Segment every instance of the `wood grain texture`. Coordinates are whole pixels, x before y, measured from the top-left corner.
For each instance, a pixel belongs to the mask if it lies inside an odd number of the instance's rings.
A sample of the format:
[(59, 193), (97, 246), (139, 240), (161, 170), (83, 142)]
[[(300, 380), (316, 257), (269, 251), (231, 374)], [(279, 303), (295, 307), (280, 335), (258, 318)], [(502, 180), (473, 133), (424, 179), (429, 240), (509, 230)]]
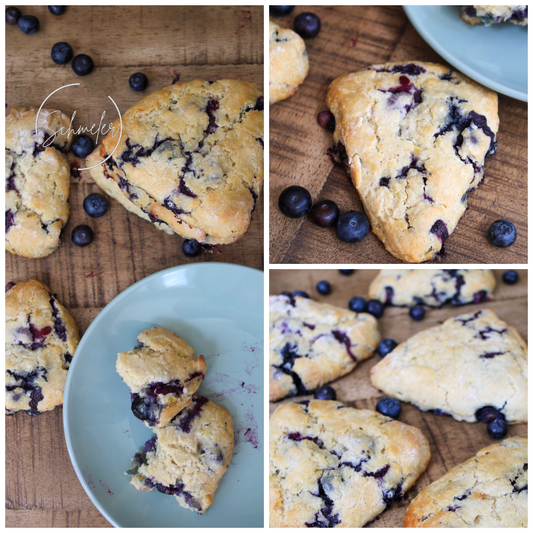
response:
[[(108, 124), (118, 117), (109, 95), (123, 112), (149, 92), (171, 84), (177, 73), (181, 80), (234, 78), (253, 82), (263, 87), (263, 6), (153, 6), (68, 6), (66, 14), (54, 17), (45, 6), (21, 6), (22, 13), (36, 15), (40, 21), (40, 31), (33, 35), (25, 35), (15, 26), (6, 26), (6, 110), (16, 106), (40, 105), (52, 91), (67, 84), (81, 83), (53, 94), (46, 106), (59, 108), (69, 116), (76, 112), (72, 127), (98, 125), (104, 112), (103, 123)], [(19, 281), (35, 278), (47, 284), (74, 316), (82, 334), (105, 305), (126, 288), (145, 277), (168, 267), (195, 262), (230, 262), (263, 269), (263, 200), (258, 201), (249, 230), (242, 239), (231, 245), (221, 247), (222, 254), (205, 254), (193, 259), (186, 258), (181, 251), (182, 238), (167, 235), (124, 209), (113, 199), (105, 216), (93, 220), (85, 214), (81, 204), (88, 193), (100, 191), (86, 171), (78, 178), (72, 178), (70, 200), (71, 214), (59, 249), (45, 259), (27, 259), (6, 253), (6, 281)], [(86, 495), (73, 470), (64, 441), (61, 408), (35, 417), (19, 413), (6, 419), (6, 527), (110, 527)], [(50, 58), (51, 47), (57, 41), (66, 41), (74, 48), (74, 54), (85, 53), (93, 58), (96, 69), (87, 77), (76, 77), (70, 65), (55, 65)], [(75, 247), (70, 240), (71, 229), (80, 224), (87, 224), (93, 228), (96, 240), (86, 248)], [(134, 93), (128, 86), (129, 75), (141, 71), (147, 75), (150, 87), (142, 93)], [(76, 159), (69, 153), (69, 161)]]
[[(418, 34), (399, 6), (363, 6), (307, 7), (297, 6), (290, 16), (273, 18), (280, 26), (291, 27), (295, 15), (303, 11), (313, 11), (321, 17), (322, 29), (317, 38), (305, 40), (310, 62), (309, 74), (294, 96), (270, 107), (270, 263), (345, 264), (385, 264), (401, 262), (388, 253), (379, 239), (371, 233), (358, 245), (344, 243), (336, 237), (334, 229), (319, 229), (304, 218), (295, 220), (282, 216), (277, 204), (280, 193), (289, 185), (300, 185), (308, 189), (314, 201), (329, 199), (336, 202), (342, 212), (362, 208), (358, 194), (342, 169), (330, 161), (327, 151), (333, 143), (332, 134), (321, 128), (316, 119), (318, 113), (326, 109), (325, 100), (329, 84), (340, 75), (360, 70), (368, 65), (392, 61), (427, 61), (447, 64)], [(473, 263), (498, 264), (527, 263), (527, 104), (505, 96), (499, 95), (500, 128), (497, 135), (498, 145), (496, 154), (486, 160), (485, 182), (468, 196), (468, 209), (446, 244), (442, 263), (468, 264)], [(503, 249), (491, 246), (486, 234), (492, 222), (501, 218), (509, 219), (518, 228), (518, 238), (511, 247)]]
[[(487, 434), (486, 426), (481, 423), (458, 422), (450, 417), (441, 417), (421, 411), (413, 405), (402, 402), (402, 411), (399, 420), (419, 428), (430, 443), (431, 459), (428, 467), (414, 486), (401, 501), (396, 502), (368, 527), (403, 527), (403, 517), (410, 502), (425, 487), (439, 478), (447, 471), (471, 457), (479, 450), (495, 442)], [(422, 323), (410, 320), (407, 308), (387, 307), (383, 316), (378, 322), (382, 338), (391, 338), (401, 343), (420, 331), (437, 325), (447, 318), (481, 308), (491, 309), (500, 318), (517, 329), (527, 343), (528, 338), (527, 321), (527, 270), (519, 270), (520, 280), (515, 286), (504, 285), (501, 279), (502, 271), (496, 271), (497, 285), (494, 300), (481, 304), (456, 307), (447, 305), (439, 309), (428, 309)], [(380, 270), (357, 270), (350, 276), (343, 276), (336, 270), (270, 270), (270, 294), (278, 294), (284, 291), (305, 290), (315, 300), (347, 308), (349, 299), (354, 296), (368, 297), (368, 286)], [(356, 408), (373, 409), (384, 395), (370, 384), (370, 370), (380, 359), (377, 354), (369, 359), (359, 363), (353, 372), (332, 383), (339, 401)], [(316, 283), (321, 280), (329, 280), (333, 292), (326, 297), (316, 293)], [(510, 425), (508, 436), (527, 436), (527, 424)], [(270, 415), (281, 403), (295, 400), (290, 399), (270, 404)], [(301, 396), (296, 401), (302, 401), (312, 396)]]

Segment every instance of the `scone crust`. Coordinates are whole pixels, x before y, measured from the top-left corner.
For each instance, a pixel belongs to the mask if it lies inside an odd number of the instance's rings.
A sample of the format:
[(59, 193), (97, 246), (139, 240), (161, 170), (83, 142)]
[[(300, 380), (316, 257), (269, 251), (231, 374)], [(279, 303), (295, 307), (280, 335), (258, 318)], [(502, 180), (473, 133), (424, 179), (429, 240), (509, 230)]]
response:
[(492, 6), (480, 5), (463, 6), (461, 18), (470, 25), (483, 24), (487, 26), (494, 24), (505, 22), (510, 22), (517, 25), (524, 26), (528, 25), (528, 5), (513, 6), (503, 5)]
[(327, 105), (335, 117), (334, 151), (345, 166), (358, 192), (374, 232), (392, 255), (405, 262), (419, 263), (434, 258), (466, 210), (466, 194), (477, 187), (483, 179), (483, 167), (485, 156), (494, 152), (499, 123), (497, 95), (460, 74), (438, 64), (417, 62), (413, 63), (391, 63), (371, 66), (362, 71), (341, 76), (330, 85), (327, 96)]

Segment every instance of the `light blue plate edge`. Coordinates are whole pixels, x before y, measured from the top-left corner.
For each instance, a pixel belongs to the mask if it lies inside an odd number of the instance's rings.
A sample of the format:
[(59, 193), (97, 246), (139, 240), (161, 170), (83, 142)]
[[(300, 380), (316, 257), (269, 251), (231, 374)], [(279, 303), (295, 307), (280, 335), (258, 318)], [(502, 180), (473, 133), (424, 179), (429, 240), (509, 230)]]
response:
[[(141, 286), (148, 283), (153, 279), (177, 271), (185, 269), (206, 269), (222, 267), (222, 266), (249, 272), (264, 281), (264, 272), (260, 270), (245, 266), (231, 263), (199, 263), (174, 266), (152, 274), (133, 284), (119, 294), (104, 307), (91, 323), (79, 343), (77, 350), (82, 346), (83, 348), (84, 339), (88, 337), (87, 334), (98, 326), (97, 322), (104, 311), (117, 305), (131, 292)], [(63, 408), (63, 418), (64, 434), (70, 459), (78, 479), (87, 495), (100, 513), (116, 528), (122, 527), (101, 507), (100, 503), (94, 495), (84, 479), (79, 466), (75, 458), (69, 431), (68, 430), (69, 425), (68, 421), (69, 411), (68, 403), (64, 403)], [(64, 397), (67, 398), (70, 388), (70, 381), (69, 377), (72, 373), (68, 372), (65, 387)], [(76, 365), (76, 359), (74, 358), (71, 366)]]

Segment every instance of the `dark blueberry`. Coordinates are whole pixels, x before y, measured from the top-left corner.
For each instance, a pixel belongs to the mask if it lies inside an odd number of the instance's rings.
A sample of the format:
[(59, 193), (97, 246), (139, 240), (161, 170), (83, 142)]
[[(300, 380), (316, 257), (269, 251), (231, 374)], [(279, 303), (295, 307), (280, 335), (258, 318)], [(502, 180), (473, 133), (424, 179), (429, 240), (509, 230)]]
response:
[(311, 194), (304, 188), (300, 186), (290, 186), (280, 194), (278, 204), (281, 211), (284, 215), (290, 218), (300, 218), (306, 215), (310, 211), (312, 204)]
[(317, 120), (319, 124), (322, 128), (326, 129), (331, 132), (334, 132), (336, 124), (334, 115), (329, 111), (322, 111), (318, 113)]
[(292, 293), (289, 291), (283, 291), (279, 294), (282, 295), (289, 297), (292, 297)]
[(388, 397), (380, 399), (376, 406), (376, 410), (380, 413), (386, 416), (396, 419), (400, 416), (402, 408), (400, 403), (398, 400)]
[(304, 291), (298, 290), (296, 291), (294, 291), (291, 296), (294, 298), (297, 296), (299, 296), (305, 298), (310, 298), (309, 294)]
[(202, 247), (197, 240), (193, 239), (188, 239), (183, 241), (182, 246), (182, 251), (186, 257), (195, 257), (199, 255), (202, 251)]
[(409, 314), (411, 318), (412, 319), (416, 321), (420, 321), (424, 319), (425, 315), (425, 309), (423, 305), (419, 304), (418, 304), (409, 309)]
[(487, 424), (497, 419), (505, 419), (505, 415), (503, 415), (500, 411), (495, 408), (491, 406), (484, 406), (476, 411), (475, 415), (477, 420), (486, 424)]
[(324, 400), (336, 400), (337, 397), (336, 392), (331, 386), (326, 386), (328, 385), (317, 388), (314, 393), (314, 397), (315, 399)]
[(54, 15), (58, 16), (62, 14), (66, 11), (66, 7), (68, 6), (48, 6), (50, 12)]
[(488, 433), (491, 438), (496, 439), (502, 439), (507, 435), (508, 429), (507, 423), (505, 419), (497, 418), (488, 423), (487, 428)]
[(92, 58), (85, 54), (80, 54), (73, 58), (72, 64), (72, 68), (75, 73), (80, 76), (84, 76), (90, 74), (94, 68), (94, 64)]
[(392, 339), (388, 338), (384, 339), (382, 339), (378, 345), (377, 350), (379, 356), (383, 358), (384, 357), (390, 353), (393, 349), (397, 347), (398, 343)]
[(313, 205), (309, 213), (309, 220), (314, 224), (320, 227), (325, 228), (333, 226), (337, 220), (339, 215), (339, 209), (335, 202), (328, 200), (322, 200)]
[(78, 157), (82, 158), (86, 158), (94, 149), (94, 142), (91, 137), (85, 134), (75, 136), (73, 140), (71, 145), (71, 149), (74, 154)]
[(73, 57), (73, 51), (71, 47), (68, 43), (64, 42), (57, 42), (52, 48), (51, 53), (51, 57), (54, 63), (63, 65), (71, 61)]
[(435, 234), (443, 244), (446, 241), (449, 236), (449, 231), (448, 233), (447, 225), (440, 219), (435, 222), (430, 230), (430, 233)]
[(348, 308), (352, 311), (357, 313), (361, 313), (366, 311), (367, 307), (367, 303), (365, 299), (361, 297), (356, 296), (351, 298), (348, 304)]
[(339, 216), (336, 225), (336, 233), (338, 238), (344, 242), (351, 243), (357, 243), (363, 240), (366, 236), (370, 228), (369, 222), (367, 218), (363, 213), (356, 211), (349, 211)]
[(72, 230), (71, 238), (74, 244), (81, 247), (84, 247), (90, 244), (93, 240), (94, 236), (93, 231), (89, 226), (85, 225), (80, 225), (76, 227)]
[(11, 282), (8, 282), (5, 287), (5, 292), (9, 291), (14, 285), (15, 287), (15, 283)]
[(139, 73), (132, 74), (129, 79), (129, 85), (132, 90), (138, 92), (143, 91), (147, 88), (148, 84), (148, 79), (146, 75), (142, 73), (138, 72)]
[(329, 282), (325, 280), (324, 280), (317, 282), (316, 289), (319, 294), (325, 295), (329, 295), (331, 292), (331, 286)]
[(270, 15), (277, 16), (284, 16), (290, 14), (293, 10), (295, 6), (280, 6), (270, 5), (269, 7), (269, 11)]
[(108, 208), (109, 204), (107, 198), (101, 194), (97, 193), (92, 193), (85, 198), (83, 203), (83, 207), (87, 215), (96, 218), (103, 216), (106, 212)]
[(488, 234), (490, 242), (494, 245), (500, 247), (505, 247), (509, 246), (515, 242), (517, 235), (517, 230), (513, 223), (506, 220), (501, 219), (492, 223), (489, 229), (489, 233)]
[(516, 270), (508, 270), (503, 273), (502, 279), (505, 284), (513, 285), (517, 283), (519, 279), (519, 276)]
[(9, 7), (7, 8), (6, 9), (6, 23), (13, 25), (17, 24), (21, 16), (21, 12), (18, 8), (14, 7)]
[(367, 301), (367, 312), (372, 315), (376, 318), (380, 318), (383, 314), (384, 310), (384, 305), (379, 301), (374, 299)]
[(353, 269), (339, 269), (339, 273), (342, 275), (347, 276), (351, 275), (356, 271)]
[(20, 30), (26, 34), (33, 34), (38, 31), (40, 26), (38, 18), (34, 16), (30, 15), (26, 15), (18, 18), (18, 26)]
[(131, 409), (134, 416), (141, 420), (151, 423), (150, 425), (154, 425), (157, 423), (160, 413), (160, 409), (157, 403), (153, 402), (149, 397), (138, 394), (133, 401), (131, 405)]
[(313, 38), (317, 36), (319, 32), (321, 27), (321, 23), (320, 19), (316, 14), (308, 12), (304, 12), (297, 15), (294, 20), (294, 31), (300, 35), (303, 39)]

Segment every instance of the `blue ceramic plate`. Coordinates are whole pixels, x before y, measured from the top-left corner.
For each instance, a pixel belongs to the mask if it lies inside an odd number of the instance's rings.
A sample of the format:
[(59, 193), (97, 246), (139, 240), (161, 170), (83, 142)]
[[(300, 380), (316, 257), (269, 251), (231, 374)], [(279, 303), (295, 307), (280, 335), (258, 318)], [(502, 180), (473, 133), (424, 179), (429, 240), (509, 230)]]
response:
[[(131, 286), (107, 305), (91, 324), (81, 341), (69, 370), (64, 397), (64, 429), (69, 453), (78, 478), (92, 501), (109, 522), (117, 527), (263, 527), (263, 475), (263, 272), (245, 267), (216, 263), (202, 263), (175, 267), (152, 275)], [(138, 333), (155, 326), (162, 326), (180, 335), (200, 354), (205, 355), (208, 373), (198, 392), (228, 409), (232, 415), (235, 429), (235, 448), (230, 466), (220, 483), (213, 503), (203, 516), (180, 507), (175, 498), (156, 491), (138, 492), (129, 483), (129, 477), (124, 475), (134, 454), (153, 434), (130, 411), (129, 390), (115, 370), (116, 353), (134, 348)]]
[(527, 86), (528, 82), (527, 53), (528, 32), (527, 27), (522, 27), (509, 23), (502, 23), (487, 27), (483, 25), (470, 26), (461, 19), (461, 6), (403, 6), (406, 14), (416, 29), (428, 44), (446, 60), (460, 71), (483, 85), (503, 94), (527, 102)]

